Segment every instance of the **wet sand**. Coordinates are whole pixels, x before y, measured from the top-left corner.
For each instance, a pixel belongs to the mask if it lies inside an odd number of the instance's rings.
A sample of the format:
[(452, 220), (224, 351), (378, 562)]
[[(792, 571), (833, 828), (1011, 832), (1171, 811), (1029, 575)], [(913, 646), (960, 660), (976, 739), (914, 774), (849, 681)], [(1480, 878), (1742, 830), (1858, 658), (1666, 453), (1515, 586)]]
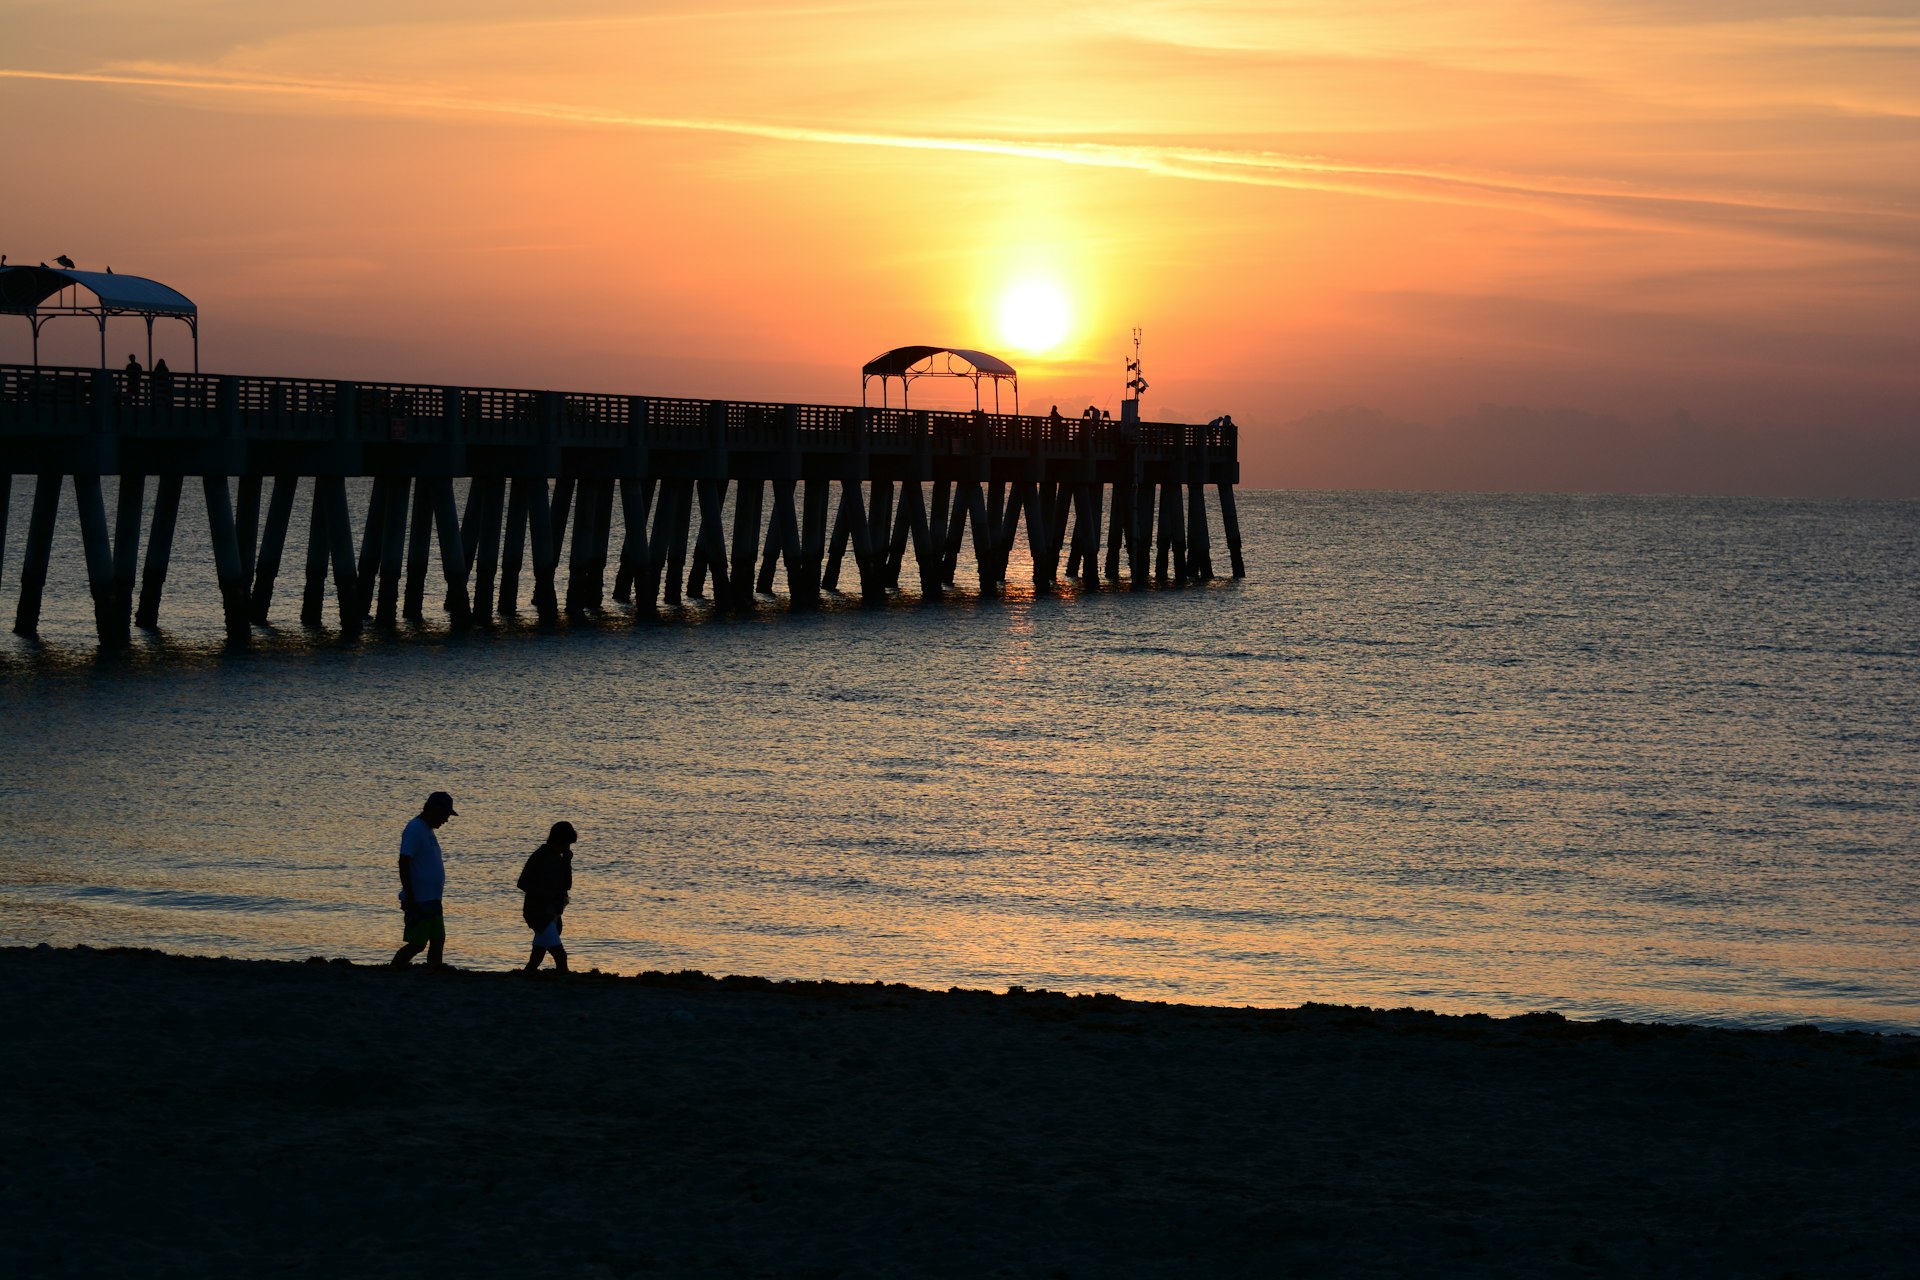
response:
[(1920, 1038), (1459, 1017), (1309, 1005), (1292, 1011), (1212, 1009), (1038, 993), (992, 994), (676, 975), (527, 977), (185, 958), (138, 951), (0, 949), (0, 997), (8, 1033), (0, 1091), (0, 1276), (1018, 1276), (1912, 1276), (1920, 1266)]

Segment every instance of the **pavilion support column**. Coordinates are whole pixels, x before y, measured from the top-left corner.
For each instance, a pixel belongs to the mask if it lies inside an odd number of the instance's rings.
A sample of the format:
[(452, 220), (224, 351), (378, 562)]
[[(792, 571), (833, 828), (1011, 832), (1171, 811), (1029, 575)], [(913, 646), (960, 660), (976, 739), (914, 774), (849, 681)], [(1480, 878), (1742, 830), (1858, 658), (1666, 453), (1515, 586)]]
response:
[(497, 610), (498, 616), (505, 618), (517, 613), (520, 572), (522, 568), (529, 525), (529, 486), (534, 482), (522, 476), (511, 479), (507, 500)]
[(251, 631), (249, 620), (249, 582), (244, 570), (231, 498), (225, 475), (206, 475), (202, 477), (209, 527), (219, 588), (222, 599), (226, 635), (229, 644), (244, 645), (250, 641)]
[(726, 534), (722, 520), (725, 480), (699, 480), (698, 491), (700, 506), (700, 541), (705, 553), (707, 568), (713, 579), (712, 598), (716, 609), (730, 608), (734, 601), (734, 594), (728, 578)]
[(103, 650), (123, 647), (128, 641), (117, 625), (113, 583), (114, 561), (100, 478), (98, 474), (75, 474), (73, 483), (89, 586), (93, 602), (98, 640)]
[(283, 558), (285, 545), (300, 477), (292, 472), (276, 475), (270, 498), (249, 600), (249, 617), (254, 624), (268, 624), (271, 601)]
[(451, 477), (440, 477), (435, 480), (432, 490), (435, 514), (436, 531), (440, 545), (442, 569), (446, 582), (447, 591), (445, 605), (453, 631), (464, 631), (471, 626), (472, 612), (469, 594), (466, 556), (460, 533), (457, 502)]
[(1223, 529), (1229, 550), (1232, 576), (1236, 578), (1246, 577), (1242, 551), (1242, 544), (1233, 484), (1223, 482), (1217, 485), (1217, 492), (1220, 504)]
[(690, 479), (676, 479), (672, 485), (674, 500), (670, 526), (664, 587), (665, 602), (673, 607), (682, 604), (688, 548), (690, 522), (693, 516), (695, 482)]
[(371, 614), (382, 546), (385, 514), (390, 486), (403, 482), (380, 476), (374, 478), (368, 504), (363, 521), (355, 581), (360, 594), (356, 605), (360, 622), (364, 623)]
[(559, 622), (560, 612), (555, 583), (557, 551), (553, 530), (554, 522), (545, 477), (534, 476), (515, 481), (516, 490), (524, 483), (527, 523), (534, 580), (533, 603), (539, 621), (546, 626)]
[[(119, 478), (113, 544), (113, 611), (116, 631), (121, 643), (129, 643), (134, 606), (146, 481), (145, 474), (128, 473)], [(0, 525), (4, 525), (6, 516), (4, 495), (0, 495)]]
[(301, 614), (302, 625), (316, 628), (322, 625), (325, 596), (325, 584), (328, 561), (328, 540), (326, 507), (322, 491), (322, 479), (316, 478), (310, 507)]
[(396, 626), (400, 615), (402, 576), (409, 532), (406, 519), (410, 485), (405, 477), (390, 479), (385, 493), (381, 522), (377, 604), (374, 621), (377, 626), (388, 628)]
[(242, 575), (250, 584), (256, 568), (263, 485), (263, 477), (252, 475), (241, 475), (237, 481), (235, 505), (236, 535), (240, 553)]
[(1107, 534), (1104, 575), (1111, 582), (1119, 579), (1119, 563), (1123, 548), (1130, 545), (1130, 501), (1132, 485), (1117, 480), (1114, 484)]
[(330, 476), (316, 481), (317, 497), (325, 496), (325, 524), (331, 556), (336, 603), (341, 635), (344, 639), (357, 636), (362, 629), (364, 616), (360, 606), (361, 587), (356, 575), (356, 565), (353, 546), (353, 524), (344, 477)]
[(570, 619), (582, 616), (590, 609), (593, 545), (598, 523), (598, 487), (592, 479), (580, 481), (577, 487), (577, 506), (574, 516), (572, 537), (569, 552), (569, 578), (566, 595), (565, 610)]
[(40, 473), (37, 478), (22, 566), (14, 629), (16, 634), (30, 637), (36, 635), (48, 573), (62, 477), (58, 472)]
[(475, 580), (472, 601), (474, 617), (484, 623), (491, 623), (495, 613), (495, 580), (500, 558), (506, 481), (502, 478), (491, 477), (470, 481), (481, 493), (476, 549), (474, 554)]
[(431, 562), (431, 542), (433, 510), (428, 478), (423, 476), (412, 481), (412, 505), (407, 562), (407, 574), (403, 605), (403, 616), (410, 621), (419, 622), (423, 620), (426, 582)]

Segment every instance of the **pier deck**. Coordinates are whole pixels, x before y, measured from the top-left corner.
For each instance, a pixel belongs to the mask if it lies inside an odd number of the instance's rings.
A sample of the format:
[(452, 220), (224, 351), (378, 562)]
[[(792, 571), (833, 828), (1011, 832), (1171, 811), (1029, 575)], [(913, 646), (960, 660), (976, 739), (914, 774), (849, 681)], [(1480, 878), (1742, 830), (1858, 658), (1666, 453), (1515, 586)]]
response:
[[(435, 542), (454, 628), (517, 611), (520, 573), (531, 559), (533, 607), (544, 622), (604, 608), (608, 565), (615, 566), (613, 598), (643, 613), (710, 587), (715, 607), (738, 607), (771, 590), (780, 566), (792, 608), (816, 607), (851, 553), (863, 600), (877, 604), (896, 588), (910, 553), (924, 595), (950, 588), (962, 543), (971, 540), (982, 592), (1001, 587), (1023, 522), (1035, 585), (1046, 589), (1065, 576), (1141, 588), (1213, 577), (1206, 486), (1214, 485), (1233, 575), (1244, 574), (1233, 489), (1238, 480), (1237, 430), (1229, 421), (1200, 426), (1085, 417), (1029, 416), (209, 374), (140, 375), (93, 369), (0, 365), (0, 555), (14, 474), (36, 476), (14, 630), (36, 631), (61, 490), (72, 480), (101, 642), (112, 647), (156, 623), (185, 476), (201, 477), (229, 638), (240, 643), (268, 616), (298, 486), (313, 484), (302, 621), (319, 626), (329, 570), (342, 631), (420, 616)], [(372, 478), (372, 500), (357, 523), (347, 501), (346, 478)], [(106, 474), (122, 478), (111, 529), (99, 481)], [(567, 553), (567, 601), (556, 598), (556, 569)], [(144, 525), (147, 551), (136, 608), (134, 582)], [(609, 543), (617, 505), (625, 532), (617, 552)], [(452, 482), (469, 479), (463, 509)]]

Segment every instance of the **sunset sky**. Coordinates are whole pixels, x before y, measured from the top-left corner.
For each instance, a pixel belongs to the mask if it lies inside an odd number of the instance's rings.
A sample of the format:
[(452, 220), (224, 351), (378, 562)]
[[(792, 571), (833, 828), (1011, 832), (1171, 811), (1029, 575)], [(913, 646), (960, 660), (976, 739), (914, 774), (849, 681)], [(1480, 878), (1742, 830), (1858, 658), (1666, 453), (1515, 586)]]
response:
[[(1920, 492), (1920, 14), (1914, 0), (1732, 0), (1018, 4), (765, 6), (470, 0), (0, 2), (0, 133), (10, 171), (0, 245), (14, 263), (57, 256), (168, 281), (200, 303), (208, 370), (857, 403), (861, 362), (909, 341), (985, 347), (1020, 365), (1024, 408), (1117, 406), (1131, 328), (1144, 328), (1149, 417), (1194, 421), (1229, 412), (1243, 427), (1245, 481), (1262, 485), (1914, 495)], [(96, 361), (91, 333), (53, 325), (46, 359)], [(0, 360), (26, 359), (26, 324), (0, 326)]]

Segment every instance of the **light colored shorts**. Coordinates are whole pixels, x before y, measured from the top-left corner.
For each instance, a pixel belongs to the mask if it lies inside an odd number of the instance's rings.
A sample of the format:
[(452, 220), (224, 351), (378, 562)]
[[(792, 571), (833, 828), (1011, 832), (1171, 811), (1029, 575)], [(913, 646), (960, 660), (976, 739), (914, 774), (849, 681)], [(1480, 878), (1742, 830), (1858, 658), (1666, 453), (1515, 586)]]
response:
[(536, 947), (553, 948), (562, 946), (561, 935), (561, 918), (557, 916), (535, 933), (531, 944)]

